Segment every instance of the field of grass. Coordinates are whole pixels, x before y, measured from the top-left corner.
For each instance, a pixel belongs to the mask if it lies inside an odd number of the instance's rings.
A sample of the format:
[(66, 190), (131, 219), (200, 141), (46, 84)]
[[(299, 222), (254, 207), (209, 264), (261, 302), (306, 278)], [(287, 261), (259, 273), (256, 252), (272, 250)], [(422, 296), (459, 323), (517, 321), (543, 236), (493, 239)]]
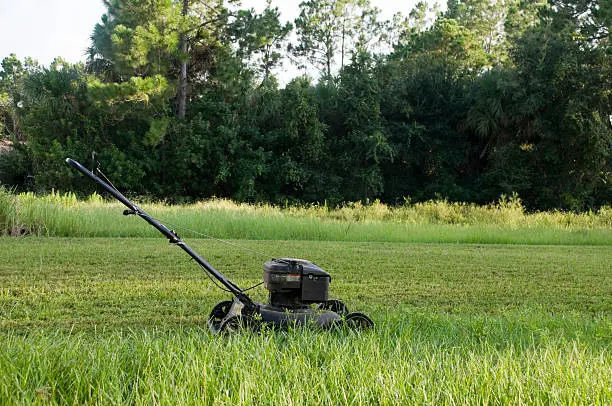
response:
[[(549, 212), (527, 213), (517, 198), (501, 200), (495, 204), (485, 206), (441, 201), (410, 204), (394, 207), (377, 202), (367, 205), (353, 203), (337, 208), (324, 206), (286, 207), (238, 204), (224, 200), (216, 200), (181, 206), (170, 206), (163, 204), (144, 204), (143, 208), (153, 215), (165, 220), (185, 237), (202, 237), (184, 228), (221, 238), (259, 240), (304, 240), (319, 241), (453, 243), (563, 245), (612, 245), (612, 208), (603, 206), (598, 212), (581, 213)], [(107, 202), (95, 194), (85, 201), (79, 201), (74, 194), (54, 194), (39, 196), (29, 193), (16, 195), (0, 187), (0, 235), (26, 235), (68, 237), (157, 237), (158, 232), (141, 220), (120, 215), (125, 207), (116, 202)]]
[[(26, 403), (171, 404), (300, 404), (610, 404), (612, 400), (612, 251), (609, 246), (440, 244), (382, 242), (237, 240), (231, 241), (275, 257), (288, 256), (309, 258), (332, 274), (331, 296), (345, 300), (351, 310), (365, 311), (377, 323), (374, 330), (362, 333), (297, 330), (214, 337), (204, 323), (213, 304), (226, 298), (183, 253), (160, 238), (27, 238), (0, 237), (0, 404)], [(206, 239), (189, 240), (191, 245), (227, 276), (244, 288), (260, 281), (262, 257)], [(256, 300), (266, 300), (263, 286), (252, 291)]]

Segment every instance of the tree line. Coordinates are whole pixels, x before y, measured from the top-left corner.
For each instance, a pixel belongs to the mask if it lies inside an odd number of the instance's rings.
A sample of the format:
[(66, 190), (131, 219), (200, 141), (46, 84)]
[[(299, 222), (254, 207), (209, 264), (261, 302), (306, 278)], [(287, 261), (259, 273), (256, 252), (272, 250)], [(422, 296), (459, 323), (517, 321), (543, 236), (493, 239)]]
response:
[[(117, 187), (130, 193), (175, 201), (189, 201), (214, 196), (252, 202), (294, 203), (313, 202), (333, 204), (377, 198), (392, 204), (436, 198), (483, 203), (492, 201), (504, 194), (518, 193), (528, 208), (583, 210), (611, 203), (612, 77), (609, 31), (612, 9), (609, 2), (582, 0), (449, 0), (445, 11), (420, 1), (407, 17), (398, 14), (391, 20), (383, 20), (368, 0), (326, 0), (301, 2), (299, 18), (284, 23), (278, 10), (270, 2), (262, 13), (216, 0), (103, 0), (107, 10), (92, 32), (86, 63), (71, 64), (59, 58), (46, 67), (29, 58), (5, 57), (0, 72), (0, 139), (12, 141), (13, 149), (0, 155), (0, 181), (39, 192), (54, 189), (91, 192), (93, 186), (66, 167), (64, 157), (73, 157), (91, 167), (98, 165)], [(292, 63), (304, 72), (281, 87), (275, 74)]]

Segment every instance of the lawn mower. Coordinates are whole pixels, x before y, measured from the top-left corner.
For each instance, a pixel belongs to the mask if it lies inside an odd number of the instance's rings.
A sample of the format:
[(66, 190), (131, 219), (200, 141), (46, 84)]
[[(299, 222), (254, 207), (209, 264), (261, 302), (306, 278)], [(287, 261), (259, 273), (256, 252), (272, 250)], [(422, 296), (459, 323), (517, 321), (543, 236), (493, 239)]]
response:
[(217, 286), (233, 295), (232, 300), (222, 301), (212, 308), (207, 324), (213, 332), (229, 332), (245, 329), (257, 330), (264, 325), (276, 328), (284, 328), (290, 326), (311, 326), (326, 329), (341, 327), (347, 327), (353, 329), (365, 329), (373, 327), (373, 321), (361, 312), (349, 312), (346, 305), (340, 300), (328, 298), (328, 291), (331, 280), (331, 275), (310, 261), (292, 258), (271, 259), (263, 264), (263, 285), (268, 291), (269, 302), (265, 304), (255, 302), (245, 293), (247, 289), (242, 289), (228, 279), (205, 260), (189, 246), (172, 230), (137, 206), (116, 189), (98, 168), (97, 171), (107, 180), (105, 181), (76, 161), (67, 157), (66, 162), (74, 168), (100, 185), (115, 198), (127, 207), (123, 215), (137, 215), (159, 231), (168, 238), (170, 243), (182, 249), (209, 274)]

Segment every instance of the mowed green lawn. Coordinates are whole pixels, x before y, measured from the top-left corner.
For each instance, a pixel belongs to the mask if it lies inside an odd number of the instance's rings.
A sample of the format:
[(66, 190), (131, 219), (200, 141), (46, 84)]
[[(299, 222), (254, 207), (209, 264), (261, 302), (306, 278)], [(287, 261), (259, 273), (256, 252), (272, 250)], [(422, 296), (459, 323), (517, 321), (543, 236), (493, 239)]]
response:
[[(162, 238), (24, 238), (0, 238), (0, 403), (191, 404), (485, 404), (611, 404), (612, 398), (612, 249), (608, 246), (560, 246), (375, 243), (295, 241), (232, 241), (274, 257), (290, 256), (310, 259), (332, 274), (331, 296), (345, 300), (351, 310), (367, 312), (377, 324), (374, 330), (363, 333), (296, 330), (224, 337), (211, 335), (205, 324), (210, 307), (229, 296), (218, 290), (194, 262)], [(261, 281), (262, 263), (268, 258), (202, 238), (188, 241), (202, 256), (243, 288)], [(252, 291), (256, 300), (265, 301), (265, 290), (261, 286)]]

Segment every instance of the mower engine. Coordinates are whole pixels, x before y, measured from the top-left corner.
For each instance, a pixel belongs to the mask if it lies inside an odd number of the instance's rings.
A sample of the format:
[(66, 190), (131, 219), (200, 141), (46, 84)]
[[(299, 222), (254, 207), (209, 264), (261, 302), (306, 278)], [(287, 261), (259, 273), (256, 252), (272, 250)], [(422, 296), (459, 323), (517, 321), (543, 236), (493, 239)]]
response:
[(264, 286), (269, 292), (269, 304), (274, 307), (287, 308), (301, 308), (313, 303), (320, 303), (328, 301), (328, 291), (331, 280), (330, 274), (311, 262), (304, 259), (284, 258), (265, 262), (263, 266), (263, 274)]

